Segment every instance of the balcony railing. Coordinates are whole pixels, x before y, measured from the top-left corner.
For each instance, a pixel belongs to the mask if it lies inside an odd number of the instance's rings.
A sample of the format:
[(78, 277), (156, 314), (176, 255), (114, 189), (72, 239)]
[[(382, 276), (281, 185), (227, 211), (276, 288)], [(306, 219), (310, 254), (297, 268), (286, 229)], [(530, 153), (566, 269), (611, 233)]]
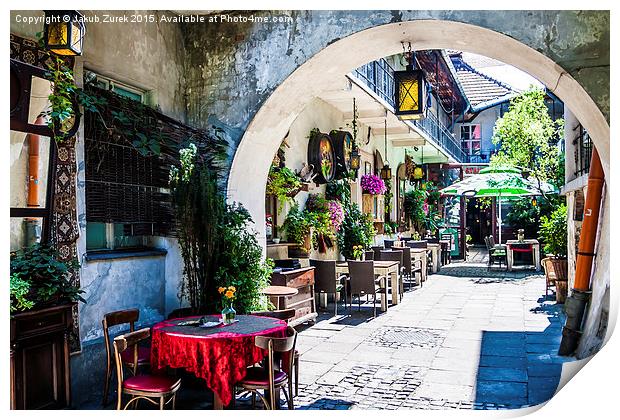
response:
[[(394, 93), (395, 83), (393, 74), (394, 70), (385, 59), (380, 59), (366, 64), (354, 70), (353, 74), (358, 80), (362, 82), (380, 98), (388, 104), (394, 109)], [(460, 143), (450, 131), (432, 113), (428, 112), (426, 118), (419, 120), (412, 120), (413, 124), (427, 135), (447, 153), (459, 162), (467, 162), (467, 155), (462, 149)]]

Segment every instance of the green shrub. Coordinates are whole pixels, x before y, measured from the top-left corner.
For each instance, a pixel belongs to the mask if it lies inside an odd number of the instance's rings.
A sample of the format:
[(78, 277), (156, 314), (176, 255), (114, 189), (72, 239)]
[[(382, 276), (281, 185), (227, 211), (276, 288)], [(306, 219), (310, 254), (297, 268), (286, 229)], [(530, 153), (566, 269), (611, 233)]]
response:
[(548, 216), (541, 216), (541, 225), (539, 235), (544, 245), (544, 250), (545, 254), (551, 254), (557, 257), (565, 258), (567, 254), (568, 244), (567, 221), (567, 208), (565, 204), (562, 204)]
[(337, 241), (339, 249), (343, 256), (348, 259), (355, 259), (354, 246), (362, 245), (364, 249), (368, 249), (372, 244), (376, 231), (370, 215), (364, 214), (355, 203), (348, 203), (344, 205), (345, 213), (344, 219), (337, 236)]
[(280, 168), (273, 166), (269, 170), (268, 180), (266, 188), (266, 194), (275, 196), (278, 199), (280, 212), (282, 210), (284, 203), (293, 201), (293, 196), (300, 190), (302, 183), (298, 175), (288, 168), (284, 167)]

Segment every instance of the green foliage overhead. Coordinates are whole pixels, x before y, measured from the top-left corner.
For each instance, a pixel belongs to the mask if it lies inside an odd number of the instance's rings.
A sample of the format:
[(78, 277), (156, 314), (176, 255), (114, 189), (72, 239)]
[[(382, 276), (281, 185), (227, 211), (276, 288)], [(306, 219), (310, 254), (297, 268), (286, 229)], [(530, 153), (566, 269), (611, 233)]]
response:
[(79, 263), (75, 260), (66, 263), (59, 260), (57, 252), (52, 246), (44, 244), (37, 244), (11, 254), (10, 268), (11, 278), (11, 310), (37, 309), (55, 305), (80, 301), (86, 302), (81, 296), (84, 292), (70, 283), (69, 276), (71, 271), (79, 269)]
[(550, 216), (541, 216), (541, 225), (539, 234), (540, 238), (544, 244), (544, 250), (545, 254), (551, 254), (557, 257), (566, 257), (568, 246), (567, 219), (567, 208), (565, 204), (562, 204), (551, 213)]
[(492, 157), (491, 164), (498, 166), (506, 165), (519, 167), (530, 172), (535, 180), (548, 182), (559, 188), (564, 184), (563, 171), (563, 161), (557, 143), (563, 134), (564, 121), (560, 119), (554, 122), (550, 116), (544, 100), (545, 91), (535, 88), (531, 89), (511, 99), (508, 112), (496, 121), (492, 139), (493, 143), (500, 146), (498, 153)]

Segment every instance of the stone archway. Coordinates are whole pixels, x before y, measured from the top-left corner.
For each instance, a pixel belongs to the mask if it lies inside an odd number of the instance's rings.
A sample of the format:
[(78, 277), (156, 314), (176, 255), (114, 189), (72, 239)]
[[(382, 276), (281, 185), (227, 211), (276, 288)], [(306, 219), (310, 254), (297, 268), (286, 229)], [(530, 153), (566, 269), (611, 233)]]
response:
[(264, 197), (266, 180), (271, 160), (291, 124), (309, 102), (325, 90), (336, 89), (342, 85), (342, 77), (353, 69), (373, 60), (402, 52), (401, 41), (411, 42), (413, 49), (457, 49), (490, 57), (511, 65), (537, 78), (559, 97), (589, 132), (600, 154), (605, 173), (609, 175), (609, 145), (610, 129), (605, 117), (583, 87), (565, 70), (548, 57), (519, 41), (498, 32), (470, 24), (441, 20), (419, 20), (382, 25), (360, 31), (330, 44), (305, 62), (280, 84), (264, 103), (249, 124), (237, 149), (230, 170), (228, 184), (229, 200), (243, 203), (253, 217), (261, 241), (265, 237), (264, 216)]

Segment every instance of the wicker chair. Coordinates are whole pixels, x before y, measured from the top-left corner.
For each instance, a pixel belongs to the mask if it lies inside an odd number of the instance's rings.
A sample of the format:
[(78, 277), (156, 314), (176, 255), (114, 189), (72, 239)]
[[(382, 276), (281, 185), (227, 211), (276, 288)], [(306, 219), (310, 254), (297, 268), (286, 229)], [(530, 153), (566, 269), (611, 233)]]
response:
[[(409, 284), (409, 288), (411, 288), (411, 284), (421, 285), (422, 275), (422, 261), (418, 260), (412, 262), (411, 248), (407, 247), (394, 247), (393, 250), (401, 250), (403, 253), (403, 285), (405, 279)], [(420, 276), (420, 281), (414, 281), (416, 275)], [(404, 288), (400, 290), (404, 290)]]
[(350, 286), (349, 284), (348, 290), (352, 296), (349, 305), (350, 312), (351, 310), (353, 297), (358, 295), (358, 310), (361, 310), (361, 295), (373, 295), (373, 316), (376, 317), (376, 295), (385, 291), (386, 284), (387, 280), (385, 276), (381, 276), (375, 279), (374, 266), (374, 261), (356, 261), (348, 260), (349, 278)]
[[(340, 292), (345, 288), (347, 275), (338, 276), (336, 272), (336, 260), (315, 260), (311, 259), (309, 264), (315, 268), (314, 275), (315, 279), (315, 283), (314, 287), (315, 293), (319, 293), (334, 294), (334, 315), (337, 316), (338, 302), (336, 298), (339, 292)], [(346, 293), (344, 293), (345, 306), (346, 308)]]
[(398, 276), (399, 294), (401, 299), (402, 299), (404, 287), (403, 283), (404, 281), (403, 279), (405, 271), (404, 260), (404, 254), (403, 250), (389, 249), (391, 250), (380, 251), (378, 261), (395, 261), (399, 263)]

